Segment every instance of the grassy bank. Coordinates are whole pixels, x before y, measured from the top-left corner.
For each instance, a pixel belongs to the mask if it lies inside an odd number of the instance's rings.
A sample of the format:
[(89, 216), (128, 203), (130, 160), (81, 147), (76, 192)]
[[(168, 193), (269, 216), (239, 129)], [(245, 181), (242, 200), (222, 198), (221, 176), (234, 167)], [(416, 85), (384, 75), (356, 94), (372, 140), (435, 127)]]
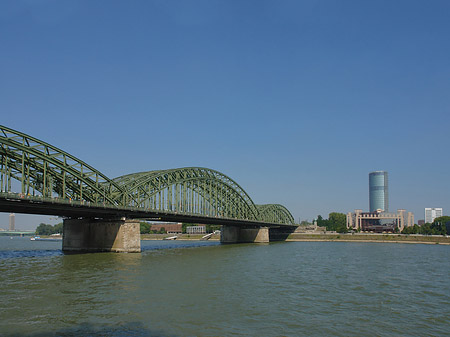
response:
[[(405, 243), (443, 244), (450, 245), (450, 237), (438, 236), (416, 235), (388, 234), (338, 234), (334, 233), (324, 234), (294, 233), (288, 236), (287, 241), (335, 241), (352, 242), (356, 241), (363, 242), (382, 242)], [(141, 240), (162, 240), (168, 237), (175, 236), (172, 234), (141, 234)], [(202, 238), (203, 234), (177, 234), (177, 240), (199, 240)], [(220, 235), (214, 235), (209, 239), (212, 241), (220, 241)]]
[(419, 235), (390, 234), (320, 234), (293, 233), (289, 236), (287, 241), (349, 241), (372, 242), (384, 242), (407, 243), (415, 243), (438, 244), (450, 244), (450, 237), (439, 236)]

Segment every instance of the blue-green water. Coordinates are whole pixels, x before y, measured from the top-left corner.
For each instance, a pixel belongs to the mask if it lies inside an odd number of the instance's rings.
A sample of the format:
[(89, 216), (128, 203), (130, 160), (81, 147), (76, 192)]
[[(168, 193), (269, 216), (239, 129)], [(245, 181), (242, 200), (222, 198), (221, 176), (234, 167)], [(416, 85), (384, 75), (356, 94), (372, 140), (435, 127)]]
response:
[(60, 242), (34, 242), (26, 238), (0, 237), (0, 335), (65, 336), (297, 336), (302, 335), (333, 336), (444, 336), (450, 334), (450, 246), (382, 243), (308, 242), (293, 242), (266, 244), (221, 245), (213, 242), (144, 241), (142, 254), (121, 254), (109, 253), (74, 255), (62, 255)]

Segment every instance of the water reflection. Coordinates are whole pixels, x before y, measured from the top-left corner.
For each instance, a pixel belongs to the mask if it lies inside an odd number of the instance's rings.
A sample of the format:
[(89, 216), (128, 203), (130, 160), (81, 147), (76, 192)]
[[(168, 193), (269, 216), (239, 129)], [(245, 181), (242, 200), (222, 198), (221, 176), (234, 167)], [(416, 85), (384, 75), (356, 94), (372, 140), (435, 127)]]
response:
[[(90, 323), (85, 323), (68, 328), (55, 331), (49, 330), (50, 331), (39, 332), (27, 334), (27, 336), (32, 337), (62, 336), (69, 337), (89, 336), (94, 337), (101, 337), (108, 336), (115, 337), (132, 336), (140, 337), (138, 336), (157, 337), (165, 337), (169, 336), (164, 331), (150, 329), (146, 327), (140, 322), (130, 322), (122, 325), (113, 327), (109, 326), (101, 326)], [(1, 335), (6, 337), (19, 336), (15, 333), (12, 332), (3, 334)], [(174, 334), (170, 336), (176, 337)]]

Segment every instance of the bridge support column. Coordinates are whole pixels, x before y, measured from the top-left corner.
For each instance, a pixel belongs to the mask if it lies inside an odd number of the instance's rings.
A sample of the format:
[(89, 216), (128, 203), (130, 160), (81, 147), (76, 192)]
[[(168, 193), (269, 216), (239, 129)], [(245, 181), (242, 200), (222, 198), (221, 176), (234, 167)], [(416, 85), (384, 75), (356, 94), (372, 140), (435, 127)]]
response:
[(138, 220), (112, 219), (65, 219), (63, 223), (63, 241), (62, 250), (69, 253), (74, 252), (141, 252), (140, 237), (140, 226)]
[(251, 228), (242, 228), (237, 226), (233, 226), (223, 225), (221, 233), (221, 243), (265, 243), (269, 242), (269, 227)]

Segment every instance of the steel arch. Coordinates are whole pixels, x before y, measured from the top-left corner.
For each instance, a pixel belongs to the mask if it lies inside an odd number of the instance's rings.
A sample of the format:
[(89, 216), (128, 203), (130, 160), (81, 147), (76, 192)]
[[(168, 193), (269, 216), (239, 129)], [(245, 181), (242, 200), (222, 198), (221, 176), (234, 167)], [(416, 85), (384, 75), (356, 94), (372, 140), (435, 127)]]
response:
[(229, 177), (215, 170), (199, 167), (191, 167), (135, 173), (111, 179), (83, 161), (56, 147), (28, 135), (0, 125), (0, 192), (10, 193), (14, 191), (24, 196), (32, 196), (45, 199), (50, 198), (65, 201), (84, 201), (116, 207), (124, 207), (138, 210), (163, 211), (188, 215), (196, 215), (281, 224), (294, 225), (294, 219), (288, 210), (282, 205), (255, 205), (245, 190)]
[(270, 222), (286, 224), (290, 224), (294, 225), (295, 221), (292, 215), (287, 208), (282, 205), (278, 204), (266, 204), (264, 205), (257, 205), (258, 211), (259, 209), (260, 219), (265, 222)]
[(166, 210), (194, 214), (202, 214), (210, 216), (216, 216), (254, 220), (259, 220), (257, 208), (249, 196), (237, 183), (227, 176), (215, 170), (199, 167), (189, 167), (183, 168), (144, 172), (126, 175), (114, 179), (126, 193), (126, 199), (138, 201), (133, 206), (158, 210)]
[(0, 191), (9, 193), (12, 189), (12, 179), (19, 181), (21, 185), (21, 193), (25, 195), (36, 195), (44, 197), (57, 197), (82, 201), (97, 202), (104, 202), (114, 205), (122, 205), (122, 199), (123, 193), (119, 192), (120, 188), (117, 184), (97, 170), (84, 162), (66, 152), (47, 143), (25, 134), (0, 125), (0, 154), (1, 158)]

